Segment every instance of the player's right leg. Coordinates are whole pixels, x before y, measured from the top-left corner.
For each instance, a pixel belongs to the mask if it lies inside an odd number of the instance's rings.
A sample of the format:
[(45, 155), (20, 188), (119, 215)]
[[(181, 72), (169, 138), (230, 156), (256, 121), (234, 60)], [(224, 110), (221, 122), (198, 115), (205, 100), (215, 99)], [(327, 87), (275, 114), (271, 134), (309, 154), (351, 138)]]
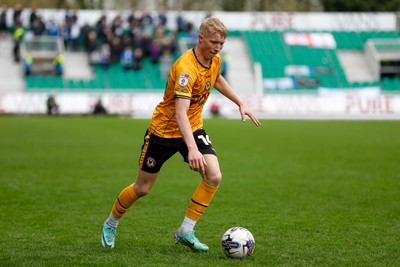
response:
[[(141, 155), (139, 159), (139, 169), (137, 178), (134, 184), (129, 186), (123, 190), (121, 192), (119, 196), (115, 202), (109, 217), (103, 225), (103, 230), (101, 240), (103, 247), (110, 248), (114, 247), (115, 243), (116, 230), (119, 221), (125, 213), (133, 204), (137, 199), (148, 194), (155, 182), (162, 166), (166, 160), (176, 153), (177, 149), (175, 144), (172, 141), (152, 135), (147, 131), (144, 138)], [(174, 142), (182, 142), (184, 141), (177, 140)], [(172, 143), (172, 145), (167, 145)]]
[(101, 239), (101, 243), (104, 248), (113, 248), (115, 244), (116, 230), (119, 221), (126, 212), (133, 204), (139, 197), (137, 195), (134, 190), (134, 184), (132, 184), (127, 187), (123, 189), (120, 193), (113, 206), (111, 212), (109, 216), (103, 225)]
[(149, 193), (156, 180), (158, 173), (149, 173), (139, 169), (139, 171), (136, 182), (122, 190), (115, 202), (112, 208), (112, 210), (109, 216), (103, 225), (101, 240), (101, 243), (104, 248), (113, 248), (115, 244), (116, 231), (119, 221), (130, 207), (132, 206), (135, 201)]

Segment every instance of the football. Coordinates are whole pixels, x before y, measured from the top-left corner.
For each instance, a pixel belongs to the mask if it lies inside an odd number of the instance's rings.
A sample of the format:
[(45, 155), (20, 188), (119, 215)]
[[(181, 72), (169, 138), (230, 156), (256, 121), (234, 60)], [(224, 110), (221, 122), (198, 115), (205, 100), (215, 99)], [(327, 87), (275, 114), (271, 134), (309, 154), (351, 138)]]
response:
[(255, 245), (255, 241), (253, 236), (251, 232), (245, 228), (241, 227), (232, 227), (225, 232), (222, 237), (221, 244), (223, 250), (227, 257), (234, 258), (245, 258), (251, 256), (254, 251)]

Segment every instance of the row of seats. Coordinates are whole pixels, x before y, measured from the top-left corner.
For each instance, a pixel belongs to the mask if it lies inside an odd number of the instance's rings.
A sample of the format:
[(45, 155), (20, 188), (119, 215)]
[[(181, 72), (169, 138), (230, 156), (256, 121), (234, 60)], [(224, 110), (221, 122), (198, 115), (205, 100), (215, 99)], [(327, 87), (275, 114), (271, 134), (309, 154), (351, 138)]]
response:
[(25, 80), (27, 91), (45, 91), (49, 90), (60, 91), (89, 91), (94, 90), (98, 91), (107, 90), (135, 90), (164, 89), (166, 82), (166, 77), (161, 77), (160, 68), (160, 64), (153, 64), (148, 60), (144, 60), (143, 69), (135, 71), (133, 70), (124, 70), (121, 65), (111, 65), (106, 69), (99, 65), (94, 65), (93, 70), (94, 78), (89, 80), (79, 79), (75, 80), (71, 79), (66, 79), (61, 76), (43, 75), (26, 76)]
[[(244, 33), (244, 37), (246, 38), (253, 60), (261, 63), (264, 78), (278, 78), (287, 76), (284, 72), (286, 66), (291, 65), (299, 66), (300, 65), (305, 65), (310, 67), (310, 69), (317, 70), (323, 68), (328, 71), (322, 72), (315, 72), (310, 77), (317, 79), (321, 83), (317, 86), (334, 87), (343, 86), (346, 80), (344, 78), (345, 76), (334, 51), (327, 49), (318, 49), (301, 46), (289, 46), (284, 43), (283, 36), (283, 32), (271, 31), (249, 31)], [(316, 88), (316, 85), (306, 86), (302, 89), (307, 89)]]
[(381, 88), (388, 91), (399, 91), (400, 89), (400, 78), (386, 78), (386, 77), (382, 79), (381, 84)]
[[(243, 35), (248, 45), (253, 61), (259, 62), (262, 66), (262, 74), (264, 79), (272, 79), (276, 78), (289, 77), (296, 81), (306, 80), (302, 83), (298, 82), (294, 82), (294, 89), (315, 89), (319, 87), (340, 88), (348, 88), (366, 86), (380, 86), (385, 90), (400, 90), (400, 86), (397, 86), (397, 82), (392, 82), (384, 81), (380, 82), (350, 83), (347, 79), (336, 53), (338, 49), (348, 49), (359, 50), (363, 49), (364, 43), (371, 38), (399, 38), (399, 32), (392, 31), (384, 32), (332, 32), (337, 45), (337, 49), (313, 48), (314, 47), (287, 45), (284, 41), (284, 31), (244, 31)], [(309, 67), (310, 71), (309, 75), (301, 76), (289, 75), (285, 73), (285, 66), (305, 66)], [(307, 79), (313, 81), (315, 82), (307, 82)]]
[(399, 38), (399, 33), (395, 31), (371, 31), (353, 32), (355, 31), (347, 32), (340, 32), (334, 31), (331, 32), (335, 39), (338, 49), (349, 49), (362, 50), (366, 41), (372, 38)]

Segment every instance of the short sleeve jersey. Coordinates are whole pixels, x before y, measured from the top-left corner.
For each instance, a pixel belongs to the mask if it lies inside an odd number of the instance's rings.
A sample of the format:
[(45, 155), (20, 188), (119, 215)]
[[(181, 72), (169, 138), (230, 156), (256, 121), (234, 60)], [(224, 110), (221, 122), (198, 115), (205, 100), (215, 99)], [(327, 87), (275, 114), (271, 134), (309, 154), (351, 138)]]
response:
[(202, 65), (197, 58), (194, 49), (190, 49), (180, 56), (172, 66), (168, 78), (166, 88), (164, 94), (163, 101), (158, 104), (153, 113), (152, 120), (149, 127), (149, 132), (163, 138), (180, 138), (182, 137), (175, 118), (175, 99), (181, 98), (190, 100), (190, 106), (187, 114), (193, 132), (203, 127), (202, 112), (204, 106), (219, 75), (222, 61), (219, 55), (214, 56), (209, 67)]

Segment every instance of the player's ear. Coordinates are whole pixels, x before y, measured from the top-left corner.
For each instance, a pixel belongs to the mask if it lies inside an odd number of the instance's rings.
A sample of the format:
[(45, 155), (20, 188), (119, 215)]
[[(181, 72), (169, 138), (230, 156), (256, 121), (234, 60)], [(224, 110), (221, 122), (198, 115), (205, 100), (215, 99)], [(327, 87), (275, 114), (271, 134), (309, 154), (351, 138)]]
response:
[(201, 34), (198, 35), (199, 42), (201, 42), (204, 38), (205, 37)]

